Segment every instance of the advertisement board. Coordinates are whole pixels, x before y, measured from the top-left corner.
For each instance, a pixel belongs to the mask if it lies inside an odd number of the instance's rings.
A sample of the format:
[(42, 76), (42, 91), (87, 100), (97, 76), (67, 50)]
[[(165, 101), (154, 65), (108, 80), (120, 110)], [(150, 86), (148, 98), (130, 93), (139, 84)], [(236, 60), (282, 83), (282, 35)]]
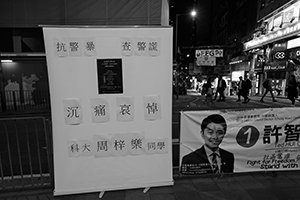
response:
[(180, 172), (184, 175), (194, 175), (214, 173), (232, 173), (261, 171), (300, 170), (300, 142), (299, 138), (300, 132), (300, 108), (293, 108), (274, 108), (257, 109), (234, 111), (189, 111), (181, 112), (180, 147)]

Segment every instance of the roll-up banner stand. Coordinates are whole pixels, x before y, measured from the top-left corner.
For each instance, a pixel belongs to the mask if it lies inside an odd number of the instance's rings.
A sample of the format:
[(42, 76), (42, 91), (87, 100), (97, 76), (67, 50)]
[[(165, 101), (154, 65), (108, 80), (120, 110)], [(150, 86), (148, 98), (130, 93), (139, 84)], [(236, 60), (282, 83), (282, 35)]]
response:
[(59, 195), (136, 188), (173, 185), (172, 162), (172, 140), (171, 125), (172, 103), (172, 27), (87, 27), (43, 26), (50, 86), (51, 106), (53, 129), (54, 172), (55, 195)]

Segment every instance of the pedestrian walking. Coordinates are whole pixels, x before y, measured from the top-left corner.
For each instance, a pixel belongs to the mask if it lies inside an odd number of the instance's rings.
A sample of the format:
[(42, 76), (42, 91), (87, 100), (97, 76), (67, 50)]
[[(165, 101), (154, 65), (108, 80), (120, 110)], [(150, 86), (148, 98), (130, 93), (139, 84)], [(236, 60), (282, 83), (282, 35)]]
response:
[(237, 101), (241, 101), (241, 97), (243, 93), (243, 87), (242, 89), (243, 83), (242, 77), (243, 78), (241, 75), (239, 78), (239, 81), (237, 85), (237, 91), (238, 89), (237, 94), (238, 98)]
[(251, 99), (247, 96), (249, 96), (249, 91), (252, 87), (252, 85), (251, 81), (247, 76), (246, 80), (243, 81), (242, 86), (243, 90), (242, 90), (244, 101), (243, 103), (248, 103)]
[(295, 98), (299, 97), (298, 96), (297, 86), (297, 82), (295, 76), (296, 75), (291, 75), (290, 79), (288, 83), (288, 90), (287, 88), (288, 95), (288, 99), (291, 100), (293, 106), (294, 104), (295, 106)]
[(220, 101), (225, 101), (225, 97), (226, 98), (224, 94), (224, 90), (225, 90), (227, 86), (225, 80), (221, 77), (223, 76), (219, 75), (218, 80), (217, 88), (216, 93), (214, 99), (215, 100), (216, 100), (218, 93), (219, 95), (218, 103)]
[(263, 86), (265, 89), (265, 91), (263, 95), (260, 100), (260, 102), (264, 102), (263, 100), (265, 96), (266, 96), (269, 91), (273, 100), (273, 102), (277, 102), (274, 97), (272, 90), (273, 90), (273, 86), (272, 88), (273, 84), (274, 76), (272, 76), (266, 80), (265, 81), (263, 84)]
[(212, 89), (211, 78), (208, 78), (207, 82), (203, 85), (204, 91), (205, 89), (205, 98), (204, 103), (209, 104), (213, 104), (213, 100), (212, 98), (213, 94)]

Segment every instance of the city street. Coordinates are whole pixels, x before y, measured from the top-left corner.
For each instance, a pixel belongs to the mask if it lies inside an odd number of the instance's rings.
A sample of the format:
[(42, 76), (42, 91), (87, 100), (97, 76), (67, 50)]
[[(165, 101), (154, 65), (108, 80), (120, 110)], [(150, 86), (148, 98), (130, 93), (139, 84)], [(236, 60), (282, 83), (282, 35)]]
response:
[[(198, 93), (191, 89), (189, 89), (186, 95), (179, 95), (177, 100), (177, 95), (173, 95), (172, 123), (172, 130), (173, 152), (173, 167), (179, 166), (179, 149), (180, 127), (180, 111), (188, 111), (211, 110), (221, 110), (236, 109), (271, 108), (288, 107), (292, 107), (291, 101), (289, 99), (282, 97), (276, 97), (277, 102), (273, 102), (271, 97), (272, 96), (268, 95), (264, 98), (264, 102), (260, 102), (261, 96), (250, 96), (251, 100), (247, 103), (237, 102), (237, 96), (227, 96), (225, 101), (219, 101), (221, 102), (213, 101), (213, 105), (208, 105), (204, 103), (205, 96)], [(296, 100), (295, 106), (300, 108), (300, 102)]]
[[(260, 96), (251, 96), (251, 101), (246, 104), (240, 102), (236, 102), (236, 97), (227, 97), (225, 102), (220, 102), (214, 101), (213, 105), (209, 106), (203, 103), (204, 97), (194, 91), (189, 90), (187, 95), (179, 95), (178, 100), (176, 95), (173, 96), (173, 116), (172, 123), (173, 145), (172, 153), (173, 159), (173, 166), (174, 186), (162, 187), (155, 187), (145, 193), (140, 189), (127, 190), (107, 191), (102, 198), (107, 199), (168, 199), (172, 200), (179, 199), (250, 199), (298, 199), (299, 195), (299, 173), (296, 171), (286, 171), (275, 173), (262, 172), (258, 173), (245, 173), (227, 174), (221, 177), (211, 176), (206, 176), (184, 177), (180, 176), (178, 171), (179, 161), (179, 147), (180, 125), (180, 112), (189, 110), (193, 111), (200, 110), (211, 110), (234, 109), (278, 107), (288, 107), (292, 105), (289, 100), (282, 98), (277, 98), (277, 102), (272, 102), (270, 97), (265, 97), (265, 103), (260, 102)], [(0, 194), (0, 199), (99, 199), (99, 192), (69, 195), (54, 197), (52, 188), (46, 187), (41, 189), (27, 190), (15, 190), (11, 192), (4, 192)], [(45, 117), (49, 117), (49, 113), (45, 113)], [(298, 101), (296, 104), (297, 108), (300, 104)]]

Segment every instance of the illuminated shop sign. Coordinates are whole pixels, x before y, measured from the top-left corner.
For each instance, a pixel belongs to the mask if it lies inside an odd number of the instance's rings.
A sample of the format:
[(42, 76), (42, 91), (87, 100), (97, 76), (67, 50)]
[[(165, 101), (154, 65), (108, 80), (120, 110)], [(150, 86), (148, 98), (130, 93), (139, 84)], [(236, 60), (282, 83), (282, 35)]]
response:
[(263, 55), (257, 55), (257, 61), (258, 63), (262, 63), (265, 62), (265, 59)]
[(276, 51), (278, 52), (274, 52), (274, 61), (281, 61), (286, 59), (286, 55), (285, 51)]
[(277, 70), (285, 70), (286, 68), (286, 62), (275, 62), (273, 63), (269, 63), (265, 64), (264, 69), (264, 71)]
[(296, 47), (300, 47), (300, 37), (290, 40), (287, 41), (287, 49), (291, 49)]
[(290, 49), (288, 54), (288, 58), (291, 59), (300, 59), (300, 47), (297, 48), (291, 49)]

